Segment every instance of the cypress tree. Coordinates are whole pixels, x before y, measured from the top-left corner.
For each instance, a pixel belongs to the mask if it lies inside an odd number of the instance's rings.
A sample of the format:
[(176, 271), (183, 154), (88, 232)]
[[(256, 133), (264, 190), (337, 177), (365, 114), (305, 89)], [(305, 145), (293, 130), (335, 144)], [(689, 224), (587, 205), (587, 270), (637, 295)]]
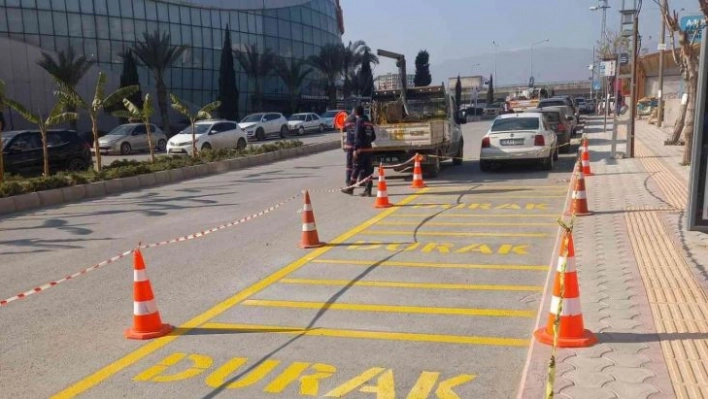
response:
[(415, 61), (415, 68), (414, 85), (417, 87), (429, 86), (432, 80), (429, 68), (429, 53), (425, 50), (421, 50), (417, 55)]
[(358, 80), (361, 86), (360, 94), (365, 97), (370, 97), (373, 95), (374, 87), (373, 76), (371, 66), (371, 57), (368, 48), (366, 48), (362, 56), (361, 60), (361, 66), (358, 72)]
[(224, 41), (221, 54), (219, 82), (219, 101), (221, 101), (221, 106), (218, 111), (221, 118), (234, 121), (238, 121), (238, 100), (239, 94), (237, 88), (231, 37), (228, 23), (225, 29)]
[(461, 83), (460, 76), (458, 73), (457, 81), (455, 87), (455, 98), (456, 104), (459, 108), (461, 99), (462, 93), (462, 88)]
[(493, 83), (494, 85), (493, 79), (493, 75), (490, 74), (489, 82), (488, 87), (486, 101), (488, 106), (490, 106), (493, 102), (494, 104), (494, 88)]

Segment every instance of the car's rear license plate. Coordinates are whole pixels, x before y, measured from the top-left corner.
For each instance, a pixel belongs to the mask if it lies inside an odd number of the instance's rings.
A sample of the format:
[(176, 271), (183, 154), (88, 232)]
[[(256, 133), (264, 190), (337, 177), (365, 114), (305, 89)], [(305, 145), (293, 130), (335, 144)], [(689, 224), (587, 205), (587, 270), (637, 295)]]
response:
[(524, 143), (524, 139), (504, 139), (500, 140), (501, 145), (508, 146), (519, 145), (523, 145)]
[(374, 161), (375, 164), (383, 163), (386, 164), (394, 164), (399, 162), (399, 158), (397, 157), (376, 157)]

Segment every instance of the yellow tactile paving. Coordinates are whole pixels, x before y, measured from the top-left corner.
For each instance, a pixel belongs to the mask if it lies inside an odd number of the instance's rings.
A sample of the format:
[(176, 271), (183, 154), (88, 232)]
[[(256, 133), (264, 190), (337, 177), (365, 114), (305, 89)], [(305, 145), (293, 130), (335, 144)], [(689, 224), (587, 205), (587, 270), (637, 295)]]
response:
[(677, 398), (708, 398), (708, 299), (694, 279), (689, 268), (678, 249), (671, 240), (657, 213), (653, 211), (644, 212), (626, 212), (625, 216), (631, 241), (642, 277), (646, 286), (656, 328), (661, 338), (661, 344)]
[(685, 209), (687, 200), (688, 192), (687, 187), (678, 180), (644, 145), (637, 141), (635, 155), (641, 162), (645, 168), (651, 175), (665, 195), (668, 203), (679, 209)]

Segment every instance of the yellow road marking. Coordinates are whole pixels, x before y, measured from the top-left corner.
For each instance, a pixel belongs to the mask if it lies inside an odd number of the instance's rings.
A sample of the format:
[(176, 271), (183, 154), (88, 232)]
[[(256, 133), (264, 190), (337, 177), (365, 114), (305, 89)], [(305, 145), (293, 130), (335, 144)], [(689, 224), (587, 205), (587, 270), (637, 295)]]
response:
[(501, 189), (523, 189), (527, 190), (532, 189), (540, 189), (544, 190), (551, 189), (568, 190), (568, 185), (535, 185), (531, 186), (527, 185), (497, 185), (493, 183), (489, 184), (480, 183), (480, 184), (468, 189), (466, 188), (451, 188), (447, 190), (439, 188), (434, 188), (429, 191), (429, 193), (435, 193), (472, 191), (476, 190)]
[(549, 237), (550, 235), (546, 233), (497, 233), (475, 232), (423, 232), (403, 231), (370, 230), (366, 230), (360, 234), (367, 235), (409, 235), (414, 234), (420, 236), (446, 236), (469, 237), (513, 237), (536, 238)]
[(258, 325), (219, 323), (210, 322), (205, 324), (201, 327), (207, 329), (230, 330), (237, 331), (241, 330), (266, 332), (280, 334), (345, 338), (355, 338), (434, 343), (444, 343), (474, 345), (517, 346), (528, 346), (530, 340), (524, 339), (491, 337), (475, 336), (464, 336), (429, 334), (371, 331), (319, 328), (305, 329), (297, 327), (268, 326)]
[[(265, 289), (305, 265), (309, 262), (336, 247), (334, 246), (325, 246), (312, 251), (305, 256), (279, 270), (190, 320), (168, 336), (156, 339), (90, 375), (52, 396), (52, 398), (71, 398), (95, 386), (119, 372), (137, 362), (195, 328), (200, 326), (251, 296)], [(387, 209), (360, 225), (348, 231), (331, 241), (332, 244), (341, 244), (380, 221), (400, 208), (394, 207)], [(397, 204), (402, 205), (410, 203), (428, 190), (423, 189), (402, 200)]]
[[(474, 195), (475, 198), (505, 199), (511, 198), (516, 199), (526, 199), (551, 198), (566, 198), (568, 195), (526, 195), (522, 196), (518, 195), (499, 195), (477, 194), (471, 193), (465, 195)], [(424, 199), (429, 200), (429, 196)]]
[(306, 279), (290, 278), (286, 278), (279, 281), (279, 283), (286, 284), (321, 285), (346, 286), (354, 286), (384, 288), (402, 288), (425, 289), (458, 290), (475, 290), (498, 291), (530, 291), (539, 292), (543, 290), (543, 286), (515, 285), (484, 285), (462, 284), (434, 283), (391, 282), (385, 281), (360, 281), (354, 282), (347, 280)]
[[(446, 226), (450, 227), (461, 226), (473, 226), (496, 227), (506, 227), (529, 226), (549, 226), (558, 227), (558, 223), (553, 223), (549, 222), (545, 223), (528, 223), (506, 222), (426, 222), (425, 226)], [(398, 226), (416, 226), (420, 225), (420, 222), (405, 222), (393, 221), (389, 222), (384, 221), (377, 223), (377, 225)]]
[(474, 316), (509, 317), (536, 317), (536, 311), (504, 309), (459, 308), (409, 306), (342, 303), (309, 302), (297, 301), (271, 300), (247, 300), (241, 303), (246, 306), (255, 306), (322, 310), (320, 309), (350, 311), (392, 313), (430, 314), (439, 315)]
[(375, 264), (379, 267), (411, 267), (434, 268), (468, 269), (489, 270), (515, 270), (538, 271), (544, 272), (548, 270), (548, 266), (542, 265), (508, 265), (486, 264), (461, 264), (457, 263), (419, 262), (391, 261), (377, 262), (379, 261), (332, 259), (313, 259), (311, 263), (331, 264), (340, 265), (354, 265), (371, 266)]
[[(435, 218), (442, 217), (452, 217), (457, 218), (461, 217), (470, 218), (551, 218), (555, 219), (560, 218), (563, 214), (535, 214), (513, 213), (496, 214), (492, 213), (479, 213), (475, 214), (465, 213), (455, 213), (447, 212), (435, 215)], [(430, 214), (418, 213), (396, 213), (394, 217), (430, 217)]]

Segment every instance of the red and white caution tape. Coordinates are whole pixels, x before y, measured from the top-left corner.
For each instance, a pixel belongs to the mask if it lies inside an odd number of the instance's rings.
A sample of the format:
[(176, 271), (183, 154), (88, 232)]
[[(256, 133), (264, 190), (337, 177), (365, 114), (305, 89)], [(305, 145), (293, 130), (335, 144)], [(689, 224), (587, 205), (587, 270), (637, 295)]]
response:
[[(290, 197), (281, 202), (262, 211), (240, 219), (209, 229), (196, 233), (172, 239), (145, 245), (140, 243), (139, 248), (152, 248), (201, 238), (214, 232), (239, 225), (269, 213), (301, 196), (298, 194)], [(133, 250), (129, 250), (124, 252), (109, 259), (105, 260), (58, 280), (53, 281), (0, 301), (0, 307), (5, 306), (12, 302), (43, 291), (62, 283), (115, 262), (130, 255)]]

